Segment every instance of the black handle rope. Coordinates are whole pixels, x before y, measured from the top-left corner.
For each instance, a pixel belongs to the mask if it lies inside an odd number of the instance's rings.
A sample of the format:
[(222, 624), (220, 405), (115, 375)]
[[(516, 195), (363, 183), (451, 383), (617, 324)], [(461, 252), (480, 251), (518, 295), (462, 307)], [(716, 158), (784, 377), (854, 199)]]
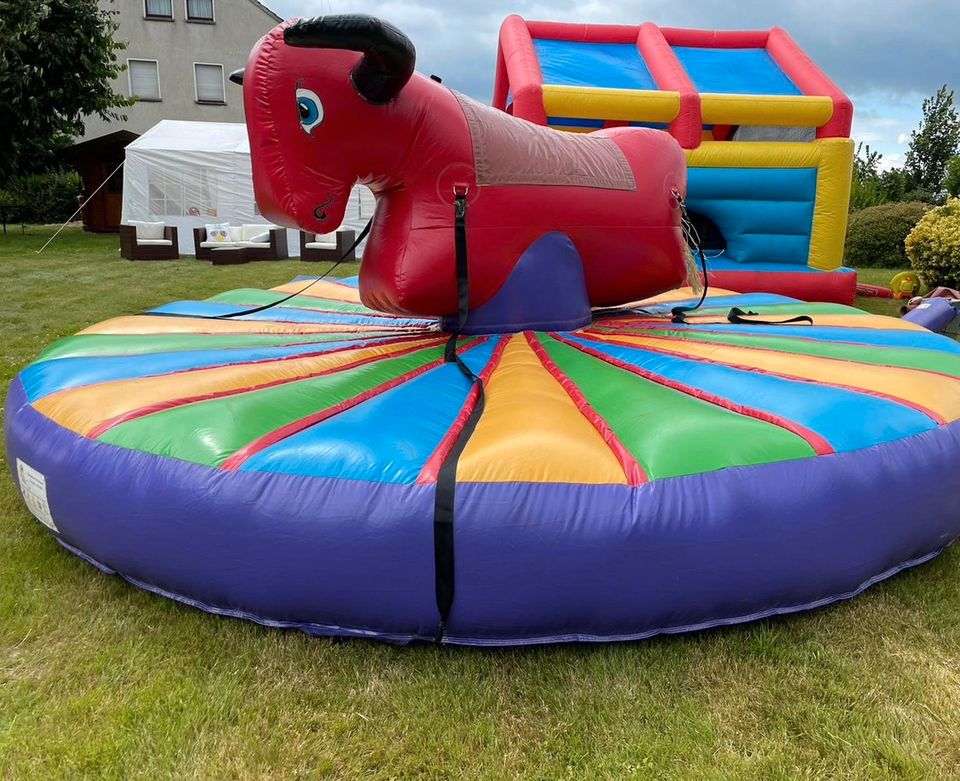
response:
[(810, 325), (814, 324), (812, 317), (808, 315), (800, 315), (792, 317), (788, 319), (776, 321), (749, 319), (744, 319), (748, 317), (757, 317), (759, 313), (743, 310), (737, 307), (733, 307), (727, 315), (727, 319), (730, 323), (737, 324), (770, 325), (784, 325), (796, 323), (806, 323)]
[(372, 216), (361, 232), (354, 241), (324, 274), (312, 280), (302, 288), (284, 297), (270, 303), (230, 313), (218, 315), (197, 315), (184, 313), (154, 312), (149, 311), (138, 314), (142, 315), (220, 320), (227, 320), (238, 317), (259, 313), (280, 305), (304, 293), (314, 285), (325, 278), (344, 262), (369, 233), (372, 226), (373, 218)]
[[(700, 259), (703, 275), (703, 286), (699, 300), (695, 305), (674, 307), (671, 311), (671, 322), (679, 324), (685, 324), (687, 315), (701, 307), (706, 299), (709, 288), (707, 266), (707, 260), (698, 231), (691, 221), (683, 198), (679, 191), (674, 189), (673, 193), (681, 210), (681, 226), (686, 243), (692, 249), (696, 249), (696, 257)], [(787, 319), (774, 321), (768, 320), (746, 319), (759, 316), (756, 312), (746, 311), (734, 306), (727, 315), (728, 322), (732, 324), (749, 325), (764, 325), (775, 326), (805, 323), (811, 325), (815, 323), (810, 315), (798, 315)]]
[(267, 304), (240, 311), (218, 316), (207, 316), (213, 319), (229, 319), (258, 313), (280, 305), (302, 294), (315, 284), (324, 279), (343, 263), (345, 259), (351, 255), (359, 244), (369, 233), (372, 226), (373, 217), (371, 217), (361, 232), (354, 241), (324, 274), (309, 282), (305, 287), (278, 300)]
[[(683, 323), (685, 314), (701, 307), (708, 293), (707, 258), (703, 250), (699, 234), (689, 217), (683, 197), (675, 187), (671, 192), (681, 211), (681, 230), (686, 246), (692, 252), (696, 252), (692, 270), (696, 272), (696, 259), (699, 259), (702, 271), (702, 287), (698, 302), (692, 306), (679, 306), (671, 309), (672, 323)], [(645, 313), (644, 309), (625, 309), (621, 306), (616, 306), (593, 310), (593, 318), (597, 320), (605, 318), (621, 316), (630, 311)], [(689, 280), (692, 287), (695, 281)]]

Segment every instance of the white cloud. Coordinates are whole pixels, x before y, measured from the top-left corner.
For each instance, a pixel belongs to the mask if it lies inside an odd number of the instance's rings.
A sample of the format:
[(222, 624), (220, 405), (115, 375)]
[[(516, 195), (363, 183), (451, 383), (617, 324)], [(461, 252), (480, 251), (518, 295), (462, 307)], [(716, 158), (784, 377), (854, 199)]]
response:
[(894, 128), (900, 125), (900, 120), (890, 117), (878, 117), (867, 120), (873, 126), (880, 128)]
[(662, 25), (711, 29), (763, 29), (777, 24), (787, 30), (822, 69), (844, 90), (858, 94), (879, 90), (915, 102), (914, 94), (931, 95), (945, 79), (960, 73), (960, 47), (956, 43), (956, 32), (960, 27), (960, 4), (955, 0), (871, 0), (867, 13), (862, 2), (838, 3), (834, 0), (742, 0), (736, 4), (695, 0), (496, 0), (454, 4), (444, 0), (314, 0), (266, 0), (282, 16), (361, 12), (384, 16), (400, 26), (415, 42), (423, 69), (439, 72), (479, 98), (487, 97), (492, 81), (492, 65), (499, 22), (509, 13), (518, 13), (528, 18), (601, 23), (636, 24), (649, 19)]
[(880, 170), (885, 171), (897, 168), (902, 167), (904, 163), (904, 154), (891, 154), (889, 155), (884, 155), (880, 162)]
[(906, 133), (900, 133), (897, 138), (897, 144), (902, 145), (907, 145), (910, 141), (910, 135)]
[(870, 0), (870, 13), (864, 13), (862, 2), (839, 4), (834, 0), (743, 0), (735, 4), (710, 0), (495, 0), (455, 4), (441, 0), (265, 0), (281, 16), (363, 12), (384, 17), (399, 26), (417, 46), (417, 70), (442, 76), (445, 84), (485, 102), (491, 101), (498, 32), (503, 18), (515, 12), (529, 19), (630, 24), (651, 20), (661, 25), (707, 29), (763, 29), (775, 25), (785, 28), (823, 71), (851, 96), (855, 107), (853, 135), (884, 155), (884, 167), (897, 166), (896, 156), (904, 150), (903, 136), (919, 122), (921, 98), (934, 92), (947, 77), (955, 79), (951, 86), (960, 90), (960, 50), (955, 34), (960, 27), (960, 2), (956, 0)]

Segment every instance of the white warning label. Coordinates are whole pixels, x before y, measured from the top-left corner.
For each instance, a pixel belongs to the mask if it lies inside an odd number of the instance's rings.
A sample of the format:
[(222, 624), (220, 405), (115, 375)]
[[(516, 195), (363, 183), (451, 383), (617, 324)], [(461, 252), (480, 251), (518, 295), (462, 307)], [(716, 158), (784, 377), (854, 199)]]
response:
[(44, 475), (18, 458), (17, 463), (17, 471), (19, 484), (24, 501), (31, 513), (40, 521), (54, 532), (59, 532), (51, 514), (47, 497), (46, 480)]

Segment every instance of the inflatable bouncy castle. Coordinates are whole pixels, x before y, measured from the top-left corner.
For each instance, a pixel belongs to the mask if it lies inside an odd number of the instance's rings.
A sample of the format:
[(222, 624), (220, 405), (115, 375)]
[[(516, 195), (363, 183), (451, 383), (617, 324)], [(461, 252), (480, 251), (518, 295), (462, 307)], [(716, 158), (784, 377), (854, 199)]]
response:
[[(415, 47), (397, 28), (371, 17), (336, 16), (286, 22), (261, 39), (236, 81), (242, 83), (258, 203), (265, 217), (316, 232), (336, 229), (351, 185), (366, 183), (378, 198), (359, 279), (300, 278), (271, 290), (247, 288), (106, 320), (49, 347), (13, 380), (6, 405), (5, 436), (10, 465), (27, 506), (66, 549), (140, 587), (213, 613), (324, 635), (479, 645), (624, 640), (740, 622), (825, 605), (933, 557), (960, 534), (960, 345), (909, 322), (867, 314), (838, 303), (809, 304), (783, 295), (691, 287), (683, 236), (691, 236), (683, 149), (660, 129), (620, 127), (567, 135), (477, 103), (414, 71)], [(892, 511), (890, 496), (909, 497), (910, 513)]]
[(683, 146), (688, 166), (688, 206), (706, 246), (712, 283), (743, 292), (774, 292), (809, 300), (853, 304), (857, 275), (842, 265), (853, 155), (851, 102), (780, 28), (763, 31), (711, 31), (662, 28), (649, 22), (639, 26), (588, 25), (530, 21), (511, 15), (501, 27), (494, 97), (495, 106), (532, 122), (574, 132), (624, 126), (661, 128)]

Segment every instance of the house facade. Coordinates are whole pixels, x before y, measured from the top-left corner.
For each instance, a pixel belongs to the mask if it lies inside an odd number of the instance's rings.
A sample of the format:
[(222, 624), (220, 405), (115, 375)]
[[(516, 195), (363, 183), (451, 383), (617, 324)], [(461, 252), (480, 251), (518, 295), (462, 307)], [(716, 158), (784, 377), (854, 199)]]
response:
[[(137, 99), (135, 104), (123, 110), (127, 120), (108, 122), (90, 116), (85, 125), (85, 134), (69, 152), (70, 159), (82, 177), (86, 195), (94, 192), (123, 160), (124, 146), (163, 119), (221, 122), (243, 122), (242, 92), (226, 80), (230, 72), (243, 66), (254, 43), (282, 19), (257, 0), (99, 0), (104, 10), (116, 12), (119, 25), (115, 37), (128, 43), (117, 55), (126, 68), (113, 83), (115, 92)], [(121, 219), (122, 171), (116, 172), (83, 211), (84, 228), (95, 231), (115, 231)]]

